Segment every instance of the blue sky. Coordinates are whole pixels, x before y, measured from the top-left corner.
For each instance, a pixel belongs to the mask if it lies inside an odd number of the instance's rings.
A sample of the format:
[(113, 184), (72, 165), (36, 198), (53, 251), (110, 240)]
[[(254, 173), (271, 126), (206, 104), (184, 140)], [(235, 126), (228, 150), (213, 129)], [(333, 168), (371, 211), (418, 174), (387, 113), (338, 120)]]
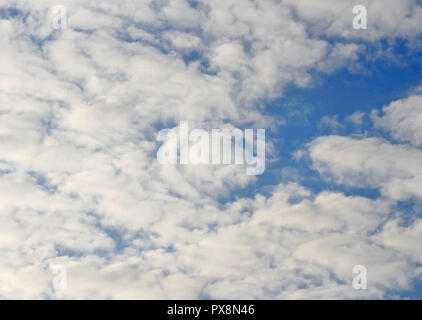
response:
[[(410, 91), (419, 86), (422, 76), (421, 60), (422, 56), (422, 51), (409, 52), (404, 44), (392, 45), (385, 44), (385, 48), (391, 49), (395, 53), (392, 60), (388, 58), (374, 61), (367, 61), (363, 55), (361, 59), (364, 72), (352, 73), (347, 70), (342, 69), (332, 74), (319, 76), (317, 81), (309, 88), (288, 87), (282, 98), (265, 105), (265, 112), (274, 117), (279, 117), (286, 120), (285, 124), (277, 128), (276, 132), (271, 132), (270, 136), (279, 142), (278, 160), (270, 164), (266, 173), (260, 177), (257, 189), (269, 185), (291, 180), (300, 179), (300, 183), (316, 193), (325, 190), (339, 191), (349, 195), (360, 195), (371, 198), (376, 198), (381, 196), (376, 188), (349, 188), (344, 186), (327, 182), (320, 178), (318, 173), (311, 169), (306, 160), (299, 162), (292, 157), (293, 152), (304, 147), (317, 136), (336, 133), (343, 135), (362, 134), (390, 138), (387, 134), (374, 128), (369, 118), (372, 111), (377, 110), (381, 112), (383, 107), (396, 100), (407, 97)], [(389, 293), (389, 298), (415, 299), (422, 299), (422, 288), (421, 281), (415, 281), (410, 289), (405, 291), (393, 291)], [(325, 116), (333, 116), (345, 127), (338, 129), (321, 126), (320, 121)], [(362, 125), (358, 126), (343, 120), (348, 116), (357, 111), (365, 113)], [(407, 204), (398, 204), (410, 215), (421, 216), (420, 207), (414, 207), (414, 200)], [(293, 176), (283, 176), (282, 169), (288, 167), (296, 170)], [(297, 106), (301, 107), (299, 112)]]
[[(60, 7), (53, 0), (40, 3), (5, 1), (0, 5), (0, 238), (0, 298), (33, 299), (422, 299), (422, 217), (422, 83), (421, 2), (414, 0), (335, 1), (289, 0), (279, 1), (185, 0), (93, 1), (65, 0)], [(174, 165), (161, 163), (156, 152), (163, 146), (156, 136), (163, 127), (178, 132), (181, 121), (188, 121), (192, 128), (266, 129), (266, 169), (262, 175), (246, 175), (245, 165)], [(367, 9), (367, 28), (355, 30), (353, 8), (360, 3)], [(354, 288), (354, 266), (367, 268), (366, 289)]]
[[(326, 188), (333, 190), (340, 190), (349, 194), (363, 194), (369, 197), (380, 196), (376, 189), (355, 188), (351, 190), (338, 185), (328, 183), (318, 177), (318, 173), (311, 169), (306, 161), (296, 161), (292, 155), (295, 151), (306, 148), (306, 144), (319, 136), (339, 133), (346, 136), (355, 134), (364, 134), (389, 138), (386, 133), (373, 127), (370, 117), (371, 112), (375, 110), (381, 112), (383, 107), (396, 100), (407, 97), (410, 91), (420, 85), (422, 74), (421, 62), (422, 56), (422, 51), (409, 51), (402, 40), (389, 45), (384, 43), (384, 50), (390, 50), (397, 54), (372, 61), (365, 56), (369, 49), (360, 56), (361, 70), (355, 73), (343, 68), (331, 74), (325, 75), (315, 75), (316, 79), (310, 87), (300, 88), (288, 85), (282, 98), (264, 103), (265, 107), (262, 113), (281, 120), (282, 124), (268, 134), (271, 140), (277, 143), (276, 161), (268, 163), (268, 170), (259, 178), (259, 182), (253, 191), (249, 190), (244, 190), (247, 194), (251, 194), (257, 190), (268, 185), (274, 185), (293, 178), (288, 176), (284, 178), (280, 170), (287, 167), (295, 169), (302, 179), (302, 183), (314, 191), (320, 191)], [(328, 126), (321, 125), (320, 120), (326, 116), (336, 118), (344, 127), (334, 129)], [(344, 119), (355, 112), (361, 112), (365, 113), (362, 124), (358, 126)]]

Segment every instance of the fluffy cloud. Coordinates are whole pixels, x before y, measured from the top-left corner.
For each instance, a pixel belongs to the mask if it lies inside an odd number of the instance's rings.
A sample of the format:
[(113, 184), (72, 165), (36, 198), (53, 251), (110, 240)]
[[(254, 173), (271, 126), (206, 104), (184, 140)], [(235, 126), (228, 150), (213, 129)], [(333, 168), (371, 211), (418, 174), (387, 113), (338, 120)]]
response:
[[(242, 166), (162, 166), (156, 160), (156, 133), (163, 127), (173, 128), (182, 120), (207, 129), (226, 125), (270, 127), (276, 120), (261, 114), (260, 102), (280, 96), (287, 85), (308, 86), (314, 72), (332, 72), (358, 59), (363, 43), (354, 43), (355, 37), (330, 25), (313, 33), (313, 26), (327, 15), (334, 22), (336, 15), (323, 14), (317, 5), (306, 1), (293, 2), (261, 1), (203, 1), (193, 5), (186, 1), (62, 1), (68, 11), (68, 29), (53, 30), (51, 23), (55, 1), (0, 1), (0, 192), (0, 297), (5, 298), (321, 298), (383, 297), (388, 289), (406, 288), (418, 271), (404, 258), (419, 254), (413, 243), (420, 228), (418, 222), (406, 229), (391, 222), (385, 225), (395, 201), (420, 196), (420, 150), (410, 146), (396, 145), (375, 138), (360, 140), (342, 137), (324, 137), (311, 142), (310, 153), (316, 169), (333, 177), (337, 183), (366, 184), (381, 189), (385, 198), (373, 199), (327, 191), (316, 194), (296, 184), (279, 185), (267, 196), (257, 194), (249, 198), (235, 198), (236, 191), (257, 180), (245, 174)], [(408, 116), (415, 108), (392, 104), (376, 122), (379, 127), (393, 128), (393, 137), (418, 145), (417, 125), (408, 125)], [(387, 17), (395, 11), (405, 18), (396, 35), (416, 35), (419, 9), (412, 0), (386, 6)], [(351, 288), (352, 268), (357, 264), (367, 265), (372, 276), (368, 291), (358, 292)], [(64, 265), (68, 271), (68, 290), (54, 291), (51, 265)], [(391, 26), (380, 17), (372, 21), (382, 32), (369, 36), (378, 38), (391, 33)], [(340, 33), (345, 38), (336, 43), (325, 38)], [(397, 151), (408, 160), (405, 164), (397, 163)], [(329, 11), (340, 8), (332, 1), (325, 9)], [(338, 21), (350, 25), (348, 8), (347, 19)], [(370, 10), (376, 12), (376, 5), (369, 4)]]
[(422, 147), (422, 95), (415, 95), (408, 98), (392, 102), (390, 105), (383, 108), (383, 115), (379, 117), (378, 112), (373, 112), (373, 119), (376, 127), (381, 128), (389, 132), (393, 138), (397, 139), (398, 141), (411, 143), (414, 147)]
[[(390, 258), (392, 263), (398, 269), (385, 271), (384, 276), (396, 274), (397, 288), (408, 286), (409, 279), (421, 277), (420, 270), (417, 266), (421, 255), (418, 244), (422, 239), (419, 231), (421, 224), (420, 213), (420, 201), (422, 197), (422, 175), (421, 171), (422, 155), (418, 138), (420, 134), (420, 128), (417, 124), (419, 120), (419, 112), (421, 101), (419, 96), (412, 96), (408, 98), (395, 101), (383, 109), (384, 115), (380, 117), (376, 111), (372, 112), (375, 126), (387, 130), (395, 139), (408, 144), (394, 144), (387, 140), (379, 138), (353, 138), (341, 136), (333, 136), (319, 137), (309, 144), (309, 155), (315, 168), (324, 178), (337, 184), (361, 188), (374, 188), (380, 190), (381, 198), (390, 203), (407, 203), (413, 206), (413, 210), (405, 210), (397, 208), (391, 211), (391, 218), (380, 224), (380, 229), (374, 233), (371, 241), (387, 249), (391, 254)], [(379, 254), (386, 258), (389, 254), (380, 249)], [(385, 285), (384, 279), (377, 284), (381, 287)], [(405, 259), (406, 263), (400, 263), (398, 259)], [(338, 239), (337, 244), (345, 239)]]
[[(373, 1), (365, 0), (357, 2), (350, 0), (344, 1), (326, 0), (317, 2), (310, 0), (288, 0), (284, 2), (294, 8), (298, 15), (308, 23), (311, 31), (317, 34), (321, 34), (331, 37), (341, 37), (347, 39), (363, 39), (371, 41), (375, 41), (384, 38), (392, 39), (396, 37), (405, 37), (412, 41), (417, 39), (420, 32), (420, 28), (418, 24), (422, 15), (422, 9), (418, 1), (414, 0), (395, 1), (391, 0), (381, 1), (377, 0)], [(358, 32), (351, 27), (354, 15), (352, 10), (355, 5), (364, 5), (367, 9), (368, 32)]]
[(390, 133), (391, 137), (402, 143), (394, 144), (385, 139), (372, 137), (362, 138), (354, 138), (342, 136), (326, 136), (315, 139), (309, 146), (309, 153), (315, 167), (322, 175), (336, 183), (358, 187), (368, 187), (379, 188), (384, 196), (397, 200), (407, 200), (415, 197), (419, 199), (422, 197), (422, 170), (420, 164), (422, 160), (421, 141), (421, 111), (422, 99), (418, 94), (404, 99), (395, 101), (383, 108), (383, 115), (379, 116), (379, 111), (372, 112), (375, 127), (383, 129)]
[[(333, 179), (336, 183), (360, 187), (367, 187), (380, 188), (383, 194), (397, 200), (406, 200), (415, 196), (421, 198), (421, 184), (422, 180), (421, 171), (422, 151), (406, 145), (394, 145), (387, 141), (376, 138), (357, 139), (339, 136), (328, 136), (318, 138), (310, 144), (310, 155), (313, 161), (314, 167), (322, 174), (329, 178)], [(402, 157), (407, 161), (401, 161)]]

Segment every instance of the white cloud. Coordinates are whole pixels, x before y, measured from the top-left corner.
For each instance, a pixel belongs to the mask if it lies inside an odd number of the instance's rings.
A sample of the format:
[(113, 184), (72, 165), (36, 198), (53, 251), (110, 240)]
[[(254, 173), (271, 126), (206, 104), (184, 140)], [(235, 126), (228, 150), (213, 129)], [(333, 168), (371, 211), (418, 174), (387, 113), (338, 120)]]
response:
[[(350, 0), (345, 1), (327, 0), (322, 1), (302, 0), (288, 0), (285, 2), (296, 11), (300, 18), (304, 19), (309, 25), (311, 32), (321, 35), (325, 35), (333, 37), (341, 37), (347, 39), (363, 39), (371, 41), (375, 41), (381, 38), (393, 38), (402, 36), (414, 41), (419, 34), (421, 30), (418, 22), (421, 18), (422, 10), (418, 1), (414, 0), (394, 1), (396, 0), (373, 0), (375, 1), (363, 0), (358, 2)], [(352, 10), (355, 5), (364, 5), (367, 9), (367, 14), (368, 30), (355, 30), (351, 27), (354, 16)]]
[(358, 126), (361, 125), (362, 125), (365, 115), (365, 113), (360, 111), (357, 111), (352, 114), (346, 117), (345, 120), (354, 124)]
[[(384, 114), (380, 116), (374, 111), (372, 116), (375, 126), (387, 130), (395, 139), (408, 144), (395, 144), (382, 138), (354, 138), (338, 136), (331, 136), (319, 137), (309, 144), (309, 154), (315, 169), (325, 178), (334, 183), (352, 187), (375, 188), (380, 190), (382, 199), (392, 204), (401, 201), (411, 201), (414, 205), (414, 210), (404, 210), (399, 207), (391, 211), (391, 218), (379, 224), (379, 230), (372, 234), (370, 238), (373, 245), (377, 246), (376, 250), (369, 249), (366, 244), (359, 244), (356, 253), (370, 250), (372, 254), (359, 258), (366, 264), (373, 264), (366, 259), (377, 259), (381, 258), (383, 267), (378, 271), (376, 277), (371, 280), (377, 288), (384, 288), (388, 283), (397, 289), (408, 287), (411, 278), (421, 278), (420, 270), (417, 266), (420, 261), (420, 250), (418, 245), (421, 240), (420, 226), (422, 221), (419, 214), (420, 208), (419, 204), (422, 197), (422, 175), (421, 171), (422, 155), (418, 138), (420, 128), (417, 124), (419, 120), (418, 111), (421, 102), (419, 96), (412, 96), (408, 98), (395, 101), (383, 109)], [(306, 244), (304, 249), (299, 250), (304, 256), (313, 251), (324, 252), (332, 243), (336, 248), (341, 242), (346, 241), (345, 237), (340, 237), (329, 244), (318, 240), (318, 247)], [(342, 259), (338, 260), (342, 263), (354, 256), (355, 246), (347, 247), (347, 253)], [(318, 262), (335, 260), (328, 255), (324, 255), (319, 258)], [(357, 243), (363, 239), (361, 238), (354, 243)], [(344, 268), (345, 275), (348, 268)]]
[[(181, 120), (206, 128), (246, 124), (268, 127), (276, 120), (262, 114), (256, 103), (281, 96), (285, 85), (307, 86), (312, 82), (311, 72), (331, 72), (357, 59), (360, 47), (352, 43), (333, 43), (323, 39), (324, 34), (332, 35), (332, 26), (317, 36), (308, 33), (309, 24), (324, 16), (315, 8), (309, 14), (310, 3), (299, 2), (295, 8), (307, 21), (298, 21), (289, 6), (273, 1), (203, 1), (195, 9), (184, 1), (119, 1), (68, 1), (62, 2), (68, 10), (68, 29), (56, 31), (51, 28), (51, 9), (56, 1), (2, 1), (1, 7), (12, 7), (23, 13), (0, 21), (0, 226), (0, 296), (6, 298), (195, 298), (199, 297), (230, 298), (382, 297), (387, 289), (407, 286), (416, 271), (401, 258), (418, 254), (410, 243), (415, 239), (416, 225), (411, 230), (391, 229), (391, 234), (403, 233), (409, 241), (406, 245), (380, 235), (376, 240), (391, 246), (383, 251), (372, 235), (386, 220), (393, 202), (389, 199), (374, 200), (331, 192), (315, 194), (296, 184), (277, 186), (271, 196), (233, 199), (234, 191), (256, 181), (240, 167), (160, 166), (156, 160), (157, 142), (154, 137), (161, 127), (173, 127)], [(393, 146), (379, 139), (355, 140), (349, 138), (325, 137), (311, 143), (311, 156), (317, 169), (334, 177), (338, 182), (358, 185), (360, 179), (375, 187), (381, 187), (384, 195), (396, 200), (420, 195), (420, 150), (405, 146)], [(350, 286), (353, 264), (367, 263), (373, 278), (373, 287), (366, 292), (356, 292)], [(53, 292), (50, 264), (63, 264), (68, 270), (68, 290)], [(416, 33), (415, 20), (419, 11), (415, 9), (396, 34)], [(407, 7), (398, 4), (385, 7), (407, 17)], [(186, 54), (194, 50), (200, 54), (199, 60), (186, 62)], [(408, 160), (406, 164), (397, 163), (397, 151)]]
[(372, 117), (376, 127), (381, 128), (389, 132), (392, 136), (394, 138), (402, 142), (409, 142), (416, 147), (422, 147), (422, 95), (414, 95), (405, 99), (394, 101), (390, 105), (383, 108), (383, 115), (379, 117), (378, 113), (374, 112)]
[[(323, 175), (334, 180), (336, 183), (360, 187), (368, 187), (379, 188), (384, 195), (396, 200), (406, 200), (412, 197), (422, 197), (421, 188), (422, 177), (421, 172), (422, 151), (405, 145), (392, 145), (387, 141), (377, 138), (355, 139), (347, 137), (334, 136), (320, 137), (310, 144), (310, 155), (312, 159), (314, 167)], [(403, 162), (401, 159), (407, 159)]]

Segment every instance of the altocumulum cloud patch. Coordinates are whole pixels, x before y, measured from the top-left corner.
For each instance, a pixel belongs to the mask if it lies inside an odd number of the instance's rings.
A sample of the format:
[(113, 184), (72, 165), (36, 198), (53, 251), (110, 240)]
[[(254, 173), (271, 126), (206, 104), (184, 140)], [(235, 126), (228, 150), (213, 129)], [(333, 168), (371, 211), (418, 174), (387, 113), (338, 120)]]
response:
[[(383, 298), (409, 291), (421, 277), (421, 221), (422, 171), (421, 96), (414, 92), (387, 105), (372, 105), (371, 129), (351, 136), (345, 131), (300, 141), (301, 159), (328, 188), (320, 190), (294, 182), (277, 181), (265, 187), (265, 177), (246, 175), (244, 165), (161, 165), (155, 157), (161, 142), (155, 138), (162, 128), (175, 128), (182, 120), (197, 128), (267, 128), (267, 165), (282, 170), (283, 162), (275, 156), (283, 141), (271, 135), (285, 117), (282, 111), (268, 112), (265, 107), (288, 93), (288, 88), (309, 88), (342, 70), (355, 74), (369, 74), (375, 61), (395, 58), (394, 45), (399, 40), (409, 56), (420, 54), (421, 14), (420, 1), (359, 1), (368, 8), (368, 29), (353, 30), (353, 1), (202, 1), (167, 0), (117, 1), (65, 0), (60, 3), (66, 10), (66, 24), (56, 29), (52, 24), (56, 1), (0, 0), (0, 298), (239, 298)], [(352, 283), (354, 265), (365, 265), (368, 273), (367, 290), (353, 290)], [(67, 286), (58, 290), (53, 281), (55, 264), (67, 269)], [(347, 191), (354, 188), (378, 189), (379, 195), (373, 198)], [(358, 106), (347, 115), (355, 124), (362, 125), (364, 114)], [(321, 123), (330, 124), (345, 127), (335, 115), (328, 115)], [(305, 175), (298, 166), (294, 176)]]

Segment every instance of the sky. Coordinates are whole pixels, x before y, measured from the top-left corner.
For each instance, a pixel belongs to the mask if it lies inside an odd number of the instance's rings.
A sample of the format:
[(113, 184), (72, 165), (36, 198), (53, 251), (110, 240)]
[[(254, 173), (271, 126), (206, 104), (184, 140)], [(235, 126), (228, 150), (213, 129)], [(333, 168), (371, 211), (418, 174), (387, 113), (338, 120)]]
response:
[[(221, 0), (59, 1), (0, 0), (0, 299), (422, 299), (422, 77), (422, 2), (417, 0), (321, 0)], [(248, 175), (243, 164), (161, 164), (156, 155), (163, 143), (156, 138), (162, 128), (177, 131), (181, 121), (188, 121), (191, 129), (265, 129), (266, 170), (261, 175)], [(355, 5), (364, 5), (367, 11), (367, 28), (356, 30), (353, 26)], [(366, 288), (354, 288), (354, 266), (364, 266)]]

